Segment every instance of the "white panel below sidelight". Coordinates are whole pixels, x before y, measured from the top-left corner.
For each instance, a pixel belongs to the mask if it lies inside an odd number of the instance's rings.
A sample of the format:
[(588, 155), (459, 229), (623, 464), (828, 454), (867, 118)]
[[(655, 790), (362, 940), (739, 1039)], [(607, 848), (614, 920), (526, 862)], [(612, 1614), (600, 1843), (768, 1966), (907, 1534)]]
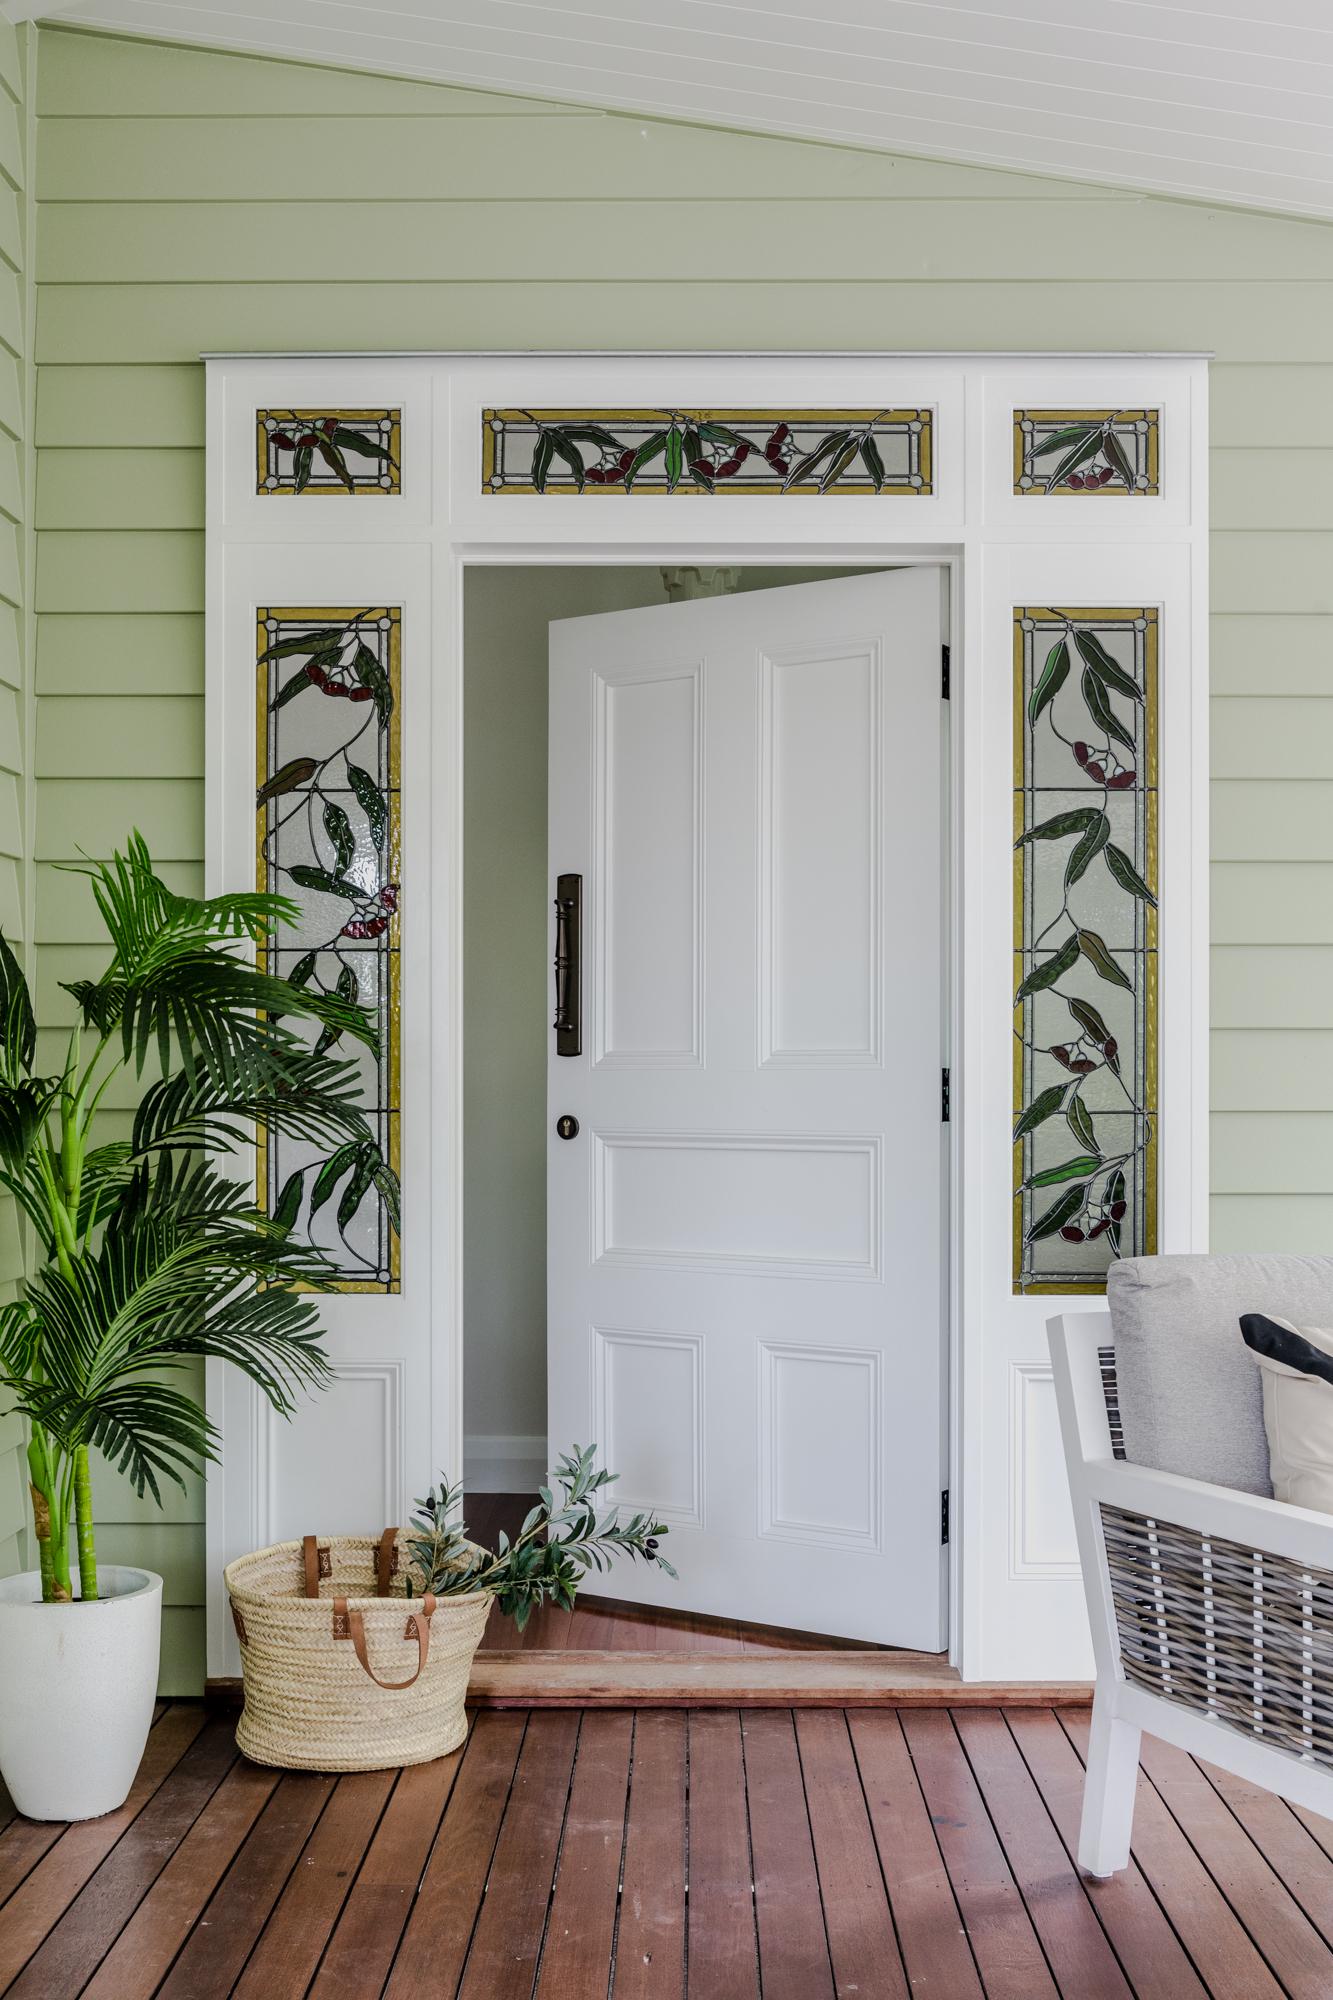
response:
[[(385, 1526), (401, 1524), (406, 1517), (404, 1482), (402, 1361), (333, 1361), (333, 1379), (316, 1404), (302, 1403), (290, 1424), (263, 1402), (267, 1516), (266, 1541), (289, 1540), (314, 1532), (324, 1536), (378, 1535)], [(319, 1520), (310, 1519), (311, 1496), (317, 1496)]]
[(880, 702), (882, 648), (875, 640), (861, 647), (772, 655), (761, 662), (760, 907), (760, 1061), (781, 1064), (864, 1064), (879, 1061), (881, 930), (879, 871), (881, 802)]
[(819, 1139), (602, 1133), (593, 1137), (593, 1261), (736, 1269), (745, 1273), (874, 1279), (879, 1271), (879, 1141), (875, 1139)]
[(760, 1535), (837, 1548), (880, 1549), (880, 1491), (881, 1433), (880, 1356), (878, 1352), (759, 1342)]
[(1046, 1362), (1021, 1362), (1012, 1364), (1010, 1382), (1010, 1575), (1016, 1580), (1067, 1580), (1081, 1577), (1074, 1521), (1069, 1496), (1051, 1366)]
[(595, 1413), (600, 1461), (619, 1473), (611, 1497), (621, 1508), (653, 1510), (667, 1524), (703, 1526), (703, 1450), (702, 1337), (623, 1329), (592, 1328)]
[(595, 678), (593, 783), (596, 832), (592, 878), (599, 901), (592, 932), (597, 940), (595, 1060), (603, 1064), (690, 1066), (699, 1062), (702, 1024), (700, 871), (702, 856), (702, 796), (701, 667), (697, 664)]

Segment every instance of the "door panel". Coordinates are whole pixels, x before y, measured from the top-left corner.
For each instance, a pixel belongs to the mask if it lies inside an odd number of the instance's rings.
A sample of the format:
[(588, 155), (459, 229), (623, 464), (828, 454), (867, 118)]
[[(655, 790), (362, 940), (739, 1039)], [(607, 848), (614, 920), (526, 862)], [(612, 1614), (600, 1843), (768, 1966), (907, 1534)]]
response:
[[(634, 1600), (934, 1650), (944, 1643), (939, 1524), (943, 1425), (942, 838), (939, 572), (917, 569), (558, 623), (551, 627), (550, 870), (584, 876), (585, 1053), (549, 1059), (548, 1397), (551, 1450), (595, 1440), (621, 1478), (618, 1499), (660, 1511), (681, 1581), (621, 1567), (602, 1587)], [(573, 1141), (554, 1136), (562, 1113), (580, 1120)]]

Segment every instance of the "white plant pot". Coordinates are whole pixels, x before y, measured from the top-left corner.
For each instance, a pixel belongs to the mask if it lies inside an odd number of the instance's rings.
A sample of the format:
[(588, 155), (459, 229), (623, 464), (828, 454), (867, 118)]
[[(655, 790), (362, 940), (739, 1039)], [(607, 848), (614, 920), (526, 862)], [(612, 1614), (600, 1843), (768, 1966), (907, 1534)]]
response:
[(0, 1580), (0, 1772), (20, 1813), (35, 1820), (83, 1820), (111, 1812), (125, 1801), (138, 1767), (151, 1724), (158, 1679), (163, 1582), (160, 1576), (134, 1567), (98, 1566), (99, 1600), (95, 1603), (43, 1604), (38, 1571)]

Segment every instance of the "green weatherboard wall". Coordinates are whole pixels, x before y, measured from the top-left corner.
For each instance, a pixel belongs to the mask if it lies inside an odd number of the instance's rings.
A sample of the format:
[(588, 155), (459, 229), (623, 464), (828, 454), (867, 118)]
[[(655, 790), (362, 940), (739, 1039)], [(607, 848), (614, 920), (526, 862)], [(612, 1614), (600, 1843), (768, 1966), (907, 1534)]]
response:
[[(28, 235), (25, 168), (27, 137), (25, 76), (31, 33), (21, 42), (11, 25), (0, 22), (0, 929), (30, 963), (30, 733), (24, 492), (29, 380), (26, 363), (28, 307), (25, 247)], [(0, 1576), (23, 1566), (26, 1559), (26, 1482), (18, 1420), (0, 1399)], [(14, 1205), (7, 1199), (0, 1203), (0, 1302), (12, 1299), (21, 1270), (22, 1250)]]
[[(102, 854), (136, 822), (181, 881), (197, 881), (202, 848), (203, 351), (237, 349), (629, 348), (1184, 349), (1214, 351), (1214, 1239), (1218, 1248), (1333, 1246), (1333, 228), (1050, 180), (685, 126), (365, 76), (43, 29), (38, 59), (37, 901), (43, 1024), (68, 1018), (57, 982), (91, 967), (89, 909), (80, 887), (51, 866), (81, 847)], [(104, 1555), (148, 1559), (168, 1578), (167, 1687), (195, 1688), (202, 1672), (203, 1504), (197, 1489), (159, 1518), (103, 1485)], [(11, 1528), (0, 1477), (0, 1554)]]

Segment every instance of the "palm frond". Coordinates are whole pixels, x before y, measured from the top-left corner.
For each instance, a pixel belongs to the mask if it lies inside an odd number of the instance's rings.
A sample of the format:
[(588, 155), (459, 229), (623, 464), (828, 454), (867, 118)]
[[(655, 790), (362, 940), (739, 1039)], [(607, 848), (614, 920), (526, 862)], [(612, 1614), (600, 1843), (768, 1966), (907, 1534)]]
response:
[(280, 925), (294, 921), (299, 913), (288, 898), (255, 892), (230, 893), (202, 900), (176, 894), (155, 874), (147, 844), (137, 830), (129, 837), (126, 854), (115, 852), (109, 861), (62, 864), (68, 872), (80, 873), (91, 881), (93, 894), (114, 949), (119, 973), (133, 983), (218, 941), (236, 940), (260, 942)]
[(355, 1063), (318, 1054), (306, 1044), (271, 1024), (239, 1053), (227, 1076), (204, 1063), (191, 1073), (183, 1070), (148, 1087), (136, 1113), (132, 1144), (137, 1155), (167, 1148), (210, 1146), (231, 1150), (254, 1143), (254, 1125), (272, 1125), (294, 1136), (318, 1142), (346, 1137), (368, 1138), (369, 1130), (361, 1104), (363, 1083)]
[(35, 1016), (25, 975), (7, 941), (0, 931), (0, 1074), (7, 1083), (13, 1084), (31, 1071), (36, 1042)]

